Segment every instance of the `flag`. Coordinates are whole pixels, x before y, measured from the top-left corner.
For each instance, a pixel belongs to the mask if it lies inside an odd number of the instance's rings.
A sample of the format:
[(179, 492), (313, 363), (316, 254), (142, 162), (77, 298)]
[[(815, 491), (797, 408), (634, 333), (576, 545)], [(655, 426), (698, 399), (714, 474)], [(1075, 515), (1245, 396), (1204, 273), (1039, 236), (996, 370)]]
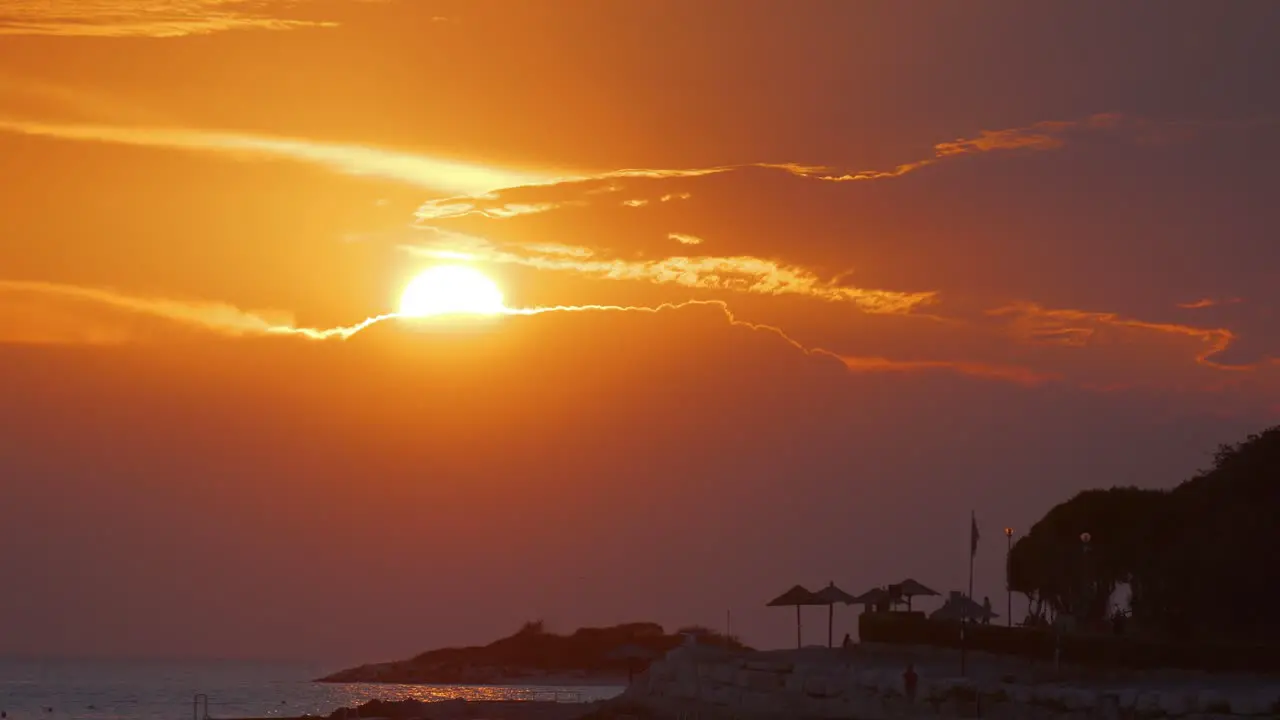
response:
[(976, 523), (976, 517), (971, 511), (971, 557), (975, 556), (980, 536), (978, 527)]

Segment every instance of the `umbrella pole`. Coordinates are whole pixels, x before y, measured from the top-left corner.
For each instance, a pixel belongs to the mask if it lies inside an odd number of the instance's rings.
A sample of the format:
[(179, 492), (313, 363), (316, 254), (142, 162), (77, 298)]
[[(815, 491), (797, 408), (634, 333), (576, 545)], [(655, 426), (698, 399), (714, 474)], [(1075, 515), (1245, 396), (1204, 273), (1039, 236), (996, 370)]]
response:
[(802, 645), (801, 624), (801, 606), (797, 603), (796, 608), (797, 636), (797, 649), (801, 649)]

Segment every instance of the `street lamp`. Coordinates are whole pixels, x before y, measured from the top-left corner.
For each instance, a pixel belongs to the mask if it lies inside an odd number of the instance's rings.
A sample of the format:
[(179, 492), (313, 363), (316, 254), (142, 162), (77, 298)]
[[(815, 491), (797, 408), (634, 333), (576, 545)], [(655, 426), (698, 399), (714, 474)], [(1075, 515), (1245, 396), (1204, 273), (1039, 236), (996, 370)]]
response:
[(1005, 527), (1004, 531), (1007, 541), (1006, 564), (1006, 583), (1007, 605), (1007, 626), (1012, 627), (1011, 574), (1011, 559), (1012, 537), (1014, 533), (1014, 529), (1010, 527)]

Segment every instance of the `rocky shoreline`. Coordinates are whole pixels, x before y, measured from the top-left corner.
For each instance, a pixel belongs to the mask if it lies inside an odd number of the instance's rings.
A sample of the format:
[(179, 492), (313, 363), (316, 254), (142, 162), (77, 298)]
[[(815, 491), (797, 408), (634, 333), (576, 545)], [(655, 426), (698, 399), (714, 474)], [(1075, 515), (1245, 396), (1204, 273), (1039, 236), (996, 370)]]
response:
[[(328, 715), (329, 720), (377, 717), (402, 720), (671, 720), (692, 714), (708, 720), (745, 717), (760, 720), (851, 718), (862, 720), (981, 717), (1002, 720), (1068, 720), (1142, 718), (1201, 720), (1238, 720), (1280, 717), (1280, 678), (1260, 675), (1215, 675), (1182, 671), (1127, 671), (1056, 667), (1046, 661), (969, 653), (966, 674), (960, 676), (957, 653), (936, 648), (866, 645), (847, 650), (812, 648), (794, 651), (738, 652), (698, 645), (678, 648), (653, 664), (617, 698), (586, 703), (538, 701), (376, 701)], [(919, 675), (915, 697), (905, 694), (901, 675), (908, 662)]]
[[(671, 652), (628, 688), (623, 699), (648, 707), (652, 716), (673, 716), (692, 711), (705, 718), (748, 716), (758, 718), (857, 718), (861, 720), (975, 717), (1004, 718), (1008, 720), (1082, 720), (1086, 718), (1184, 718), (1193, 719), (1280, 718), (1280, 680), (1270, 677), (1144, 673), (1122, 673), (1107, 677), (1091, 677), (1076, 669), (1041, 666), (1033, 673), (1017, 672), (1017, 665), (1030, 666), (1029, 660), (970, 654), (967, 674), (961, 676), (954, 656), (927, 648), (859, 648), (850, 652), (820, 648), (762, 653), (725, 653), (692, 646)], [(909, 661), (919, 676), (914, 698), (904, 693), (903, 670)]]
[(627, 677), (616, 673), (579, 670), (547, 670), (536, 668), (445, 663), (430, 665), (391, 662), (365, 665), (340, 671), (316, 680), (321, 683), (371, 683), (394, 684), (471, 685), (515, 685), (557, 687), (589, 687), (608, 686), (625, 687), (628, 683)]
[(427, 651), (408, 659), (363, 665), (339, 671), (318, 679), (321, 683), (354, 683), (557, 686), (561, 687), (626, 686), (630, 675), (643, 669), (650, 659), (659, 657), (684, 642), (687, 636), (696, 635), (703, 644), (745, 649), (741, 643), (706, 629), (692, 626), (668, 635), (659, 623), (635, 622), (600, 628), (586, 627), (564, 635), (549, 632), (537, 621), (525, 624), (515, 633), (482, 646), (450, 647)]

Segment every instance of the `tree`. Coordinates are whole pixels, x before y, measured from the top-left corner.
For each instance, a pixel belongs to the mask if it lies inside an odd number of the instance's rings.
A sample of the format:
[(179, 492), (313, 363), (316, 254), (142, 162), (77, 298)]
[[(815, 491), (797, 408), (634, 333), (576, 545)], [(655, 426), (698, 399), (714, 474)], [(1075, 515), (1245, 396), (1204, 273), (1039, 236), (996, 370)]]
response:
[(1273, 594), (1280, 585), (1280, 567), (1267, 554), (1280, 545), (1280, 530), (1275, 519), (1280, 507), (1280, 427), (1274, 427), (1236, 444), (1220, 446), (1214, 455), (1212, 467), (1174, 489), (1170, 494), (1171, 503), (1158, 529), (1159, 552), (1151, 555), (1158, 568), (1154, 578), (1161, 584), (1153, 602), (1155, 612), (1169, 630), (1184, 634), (1280, 642), (1280, 619), (1275, 615)]
[[(1222, 445), (1214, 455), (1212, 467), (1168, 492), (1127, 487), (1084, 491), (1051, 509), (1013, 548), (1010, 557), (1010, 587), (1058, 613), (1071, 613), (1088, 622), (1100, 621), (1109, 612), (1109, 600), (1120, 582), (1131, 587), (1130, 605), (1136, 624), (1171, 635), (1280, 642), (1280, 615), (1275, 614), (1273, 592), (1280, 587), (1280, 565), (1264, 555), (1280, 545), (1280, 525), (1274, 520), (1280, 510), (1280, 427), (1274, 427), (1234, 445)], [(1079, 536), (1087, 532), (1090, 536), (1087, 552)]]
[[(1017, 591), (1033, 595), (1056, 613), (1073, 615), (1086, 622), (1096, 622), (1106, 618), (1110, 609), (1110, 599), (1119, 583), (1140, 584), (1145, 567), (1146, 548), (1150, 545), (1153, 523), (1166, 496), (1165, 492), (1118, 486), (1107, 490), (1087, 490), (1053, 508), (1015, 544), (1010, 558), (1011, 586)], [(1081, 540), (1086, 532), (1089, 538), (1088, 544)]]

